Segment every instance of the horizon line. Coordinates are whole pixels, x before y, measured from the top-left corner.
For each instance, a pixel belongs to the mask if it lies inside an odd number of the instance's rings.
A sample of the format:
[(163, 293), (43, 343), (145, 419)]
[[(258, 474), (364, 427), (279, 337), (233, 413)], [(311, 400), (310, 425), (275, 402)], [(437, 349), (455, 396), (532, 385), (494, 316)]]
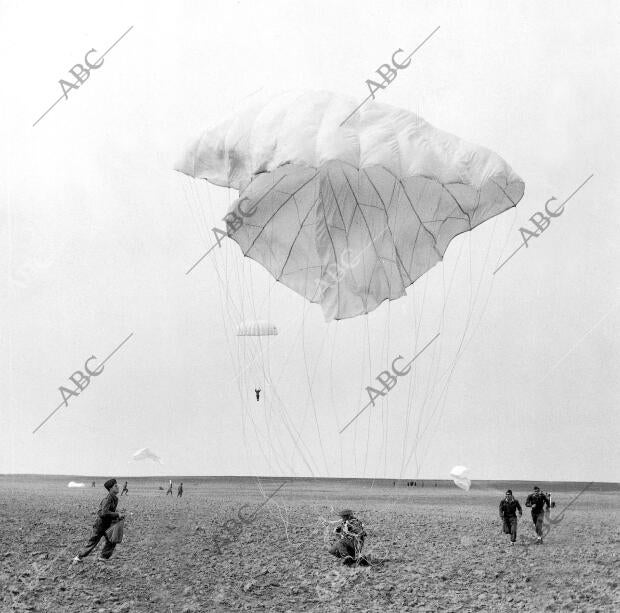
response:
[[(452, 483), (452, 478), (416, 477), (323, 477), (304, 476), (250, 475), (207, 475), (167, 474), (165, 475), (122, 475), (121, 478), (138, 479), (155, 479), (168, 480), (172, 478), (184, 478), (189, 479), (193, 478), (212, 479), (267, 479), (280, 480), (284, 479), (291, 480), (316, 480), (335, 481), (339, 480), (378, 481), (430, 481)], [(558, 483), (573, 484), (590, 483), (601, 485), (616, 485), (620, 487), (620, 482), (612, 481), (597, 481), (553, 479), (527, 479), (494, 478), (490, 479), (472, 479), (472, 483), (490, 482), (535, 483)], [(109, 475), (80, 475), (73, 473), (57, 474), (35, 473), (0, 473), (0, 477), (8, 477), (77, 478), (96, 479), (109, 478)]]

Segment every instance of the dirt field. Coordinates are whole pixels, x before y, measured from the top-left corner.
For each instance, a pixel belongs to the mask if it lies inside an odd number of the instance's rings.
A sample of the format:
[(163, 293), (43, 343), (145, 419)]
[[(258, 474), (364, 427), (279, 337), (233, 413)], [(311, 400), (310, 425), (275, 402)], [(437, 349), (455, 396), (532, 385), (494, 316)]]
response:
[[(251, 518), (254, 512), (278, 486), (278, 481), (264, 481), (264, 497), (256, 480), (226, 484), (201, 480), (184, 480), (185, 496), (170, 498), (152, 481), (129, 479), (130, 495), (120, 499), (119, 508), (129, 512), (124, 540), (108, 563), (97, 562), (95, 553), (75, 567), (68, 564), (87, 539), (99, 502), (105, 493), (99, 478), (96, 489), (67, 489), (68, 479), (26, 480), (0, 476), (0, 606), (3, 611), (123, 612), (128, 611), (357, 611), (608, 611), (619, 610), (620, 492), (586, 491), (565, 513), (564, 520), (552, 527), (542, 546), (530, 545), (534, 532), (528, 508), (519, 524), (519, 544), (511, 548), (498, 520), (499, 489), (415, 488), (289, 482)], [(347, 568), (326, 553), (326, 521), (337, 520), (332, 508), (352, 507), (369, 532), (366, 549), (377, 563), (370, 567)], [(212, 535), (221, 534), (224, 522), (235, 518), (243, 504), (242, 515), (249, 523), (229, 526), (238, 533), (236, 540), (217, 548)], [(579, 491), (556, 493), (552, 519)], [(523, 505), (528, 491), (514, 487), (516, 497)]]

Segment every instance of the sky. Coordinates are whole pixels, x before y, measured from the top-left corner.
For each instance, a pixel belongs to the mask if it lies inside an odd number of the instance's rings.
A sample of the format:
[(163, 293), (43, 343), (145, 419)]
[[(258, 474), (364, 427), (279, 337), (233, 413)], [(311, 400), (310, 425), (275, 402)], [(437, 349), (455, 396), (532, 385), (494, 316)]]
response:
[[(297, 2), (111, 2), (104, 5), (0, 2), (0, 65), (4, 82), (0, 123), (0, 231), (2, 291), (0, 295), (0, 472), (81, 475), (284, 475), (326, 477), (446, 478), (454, 465), (467, 465), (472, 479), (619, 481), (619, 276), (619, 86), (614, 76), (620, 51), (620, 7), (614, 2)], [(439, 30), (416, 52), (410, 64), (376, 99), (418, 113), (434, 126), (499, 153), (525, 182), (525, 195), (517, 207), (452, 241), (444, 259), (400, 298), (360, 318), (326, 323), (320, 309), (273, 280), (258, 264), (243, 258), (237, 245), (229, 240), (186, 275), (188, 268), (215, 242), (212, 231), (237, 195), (233, 190), (193, 182), (173, 169), (188, 142), (258, 95), (293, 89), (327, 90), (365, 99), (367, 79), (400, 48), (411, 51), (439, 26)], [(410, 359), (439, 332), (439, 336), (391, 391), (339, 433), (368, 400), (367, 390), (399, 354)], [(549, 227), (493, 275), (493, 271), (523, 242), (519, 230), (552, 196), (562, 202), (587, 180)], [(60, 390), (92, 355), (91, 369), (131, 336), (77, 396), (72, 396), (36, 433), (32, 432), (63, 400)], [(59, 80), (74, 81), (68, 70), (107, 49), (124, 34), (87, 79), (40, 118), (63, 93)], [(275, 322), (280, 334), (259, 342), (236, 337), (238, 321), (249, 318)], [(143, 446), (154, 450), (164, 463), (132, 462), (132, 454)], [(261, 402), (254, 399), (254, 387), (262, 386)]]

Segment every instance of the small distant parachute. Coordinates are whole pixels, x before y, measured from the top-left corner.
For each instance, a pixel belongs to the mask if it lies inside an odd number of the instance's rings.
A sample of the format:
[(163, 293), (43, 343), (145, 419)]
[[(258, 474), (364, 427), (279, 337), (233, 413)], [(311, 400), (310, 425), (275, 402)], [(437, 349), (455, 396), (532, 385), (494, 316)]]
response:
[(243, 321), (238, 327), (237, 336), (268, 336), (277, 335), (278, 333), (277, 327), (273, 324), (267, 321), (259, 320), (253, 321)]
[(78, 482), (70, 481), (67, 486), (67, 487), (72, 488), (81, 488), (85, 487), (85, 484), (83, 483)]
[(464, 466), (456, 466), (451, 470), (450, 475), (456, 486), (466, 491), (470, 489), (471, 485), (471, 481), (467, 476), (469, 469)]
[(244, 371), (254, 387), (249, 389), (246, 393), (250, 394), (253, 388), (256, 395), (256, 399), (258, 402), (260, 392), (269, 382), (270, 379), (268, 371), (264, 364), (263, 353), (268, 351), (269, 343), (269, 337), (278, 336), (278, 330), (274, 323), (263, 320), (245, 320), (238, 325), (237, 332), (239, 348), (243, 355)]
[(157, 463), (161, 464), (161, 458), (152, 451), (148, 448), (142, 448), (137, 451), (133, 454), (133, 460), (138, 461), (150, 459)]

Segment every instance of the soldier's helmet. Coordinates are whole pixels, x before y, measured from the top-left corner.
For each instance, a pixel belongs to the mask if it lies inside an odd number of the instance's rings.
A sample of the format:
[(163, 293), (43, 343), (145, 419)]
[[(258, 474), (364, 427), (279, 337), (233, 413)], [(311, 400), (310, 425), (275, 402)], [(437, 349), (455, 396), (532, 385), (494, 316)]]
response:
[(339, 512), (338, 515), (343, 518), (352, 517), (353, 517), (353, 511), (349, 509), (344, 509)]

